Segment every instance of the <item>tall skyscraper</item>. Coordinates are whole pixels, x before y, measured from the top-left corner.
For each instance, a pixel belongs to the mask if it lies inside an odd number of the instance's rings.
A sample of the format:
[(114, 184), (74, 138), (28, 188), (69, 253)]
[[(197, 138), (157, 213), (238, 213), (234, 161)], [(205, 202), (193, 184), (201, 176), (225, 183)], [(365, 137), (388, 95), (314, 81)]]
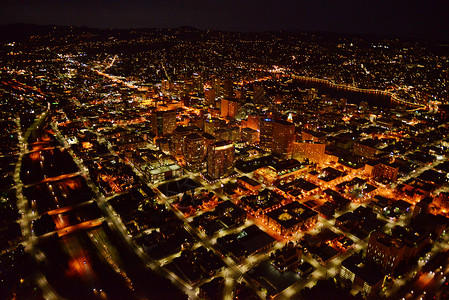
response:
[(207, 173), (212, 179), (216, 179), (228, 176), (232, 174), (233, 170), (235, 149), (233, 143), (229, 141), (221, 141), (213, 144), (209, 146), (207, 157)]
[(239, 104), (237, 101), (235, 101), (227, 99), (221, 99), (221, 117), (226, 117), (228, 116), (234, 118), (238, 114)]
[(260, 116), (256, 115), (248, 115), (247, 120), (247, 127), (257, 131), (261, 130), (260, 129), (260, 124), (261, 120)]
[(205, 159), (206, 153), (205, 142), (203, 137), (197, 133), (191, 133), (186, 136), (184, 140), (184, 147), (183, 151), (187, 169), (194, 171), (198, 171), (202, 170), (205, 166)]
[(229, 100), (227, 99), (221, 99), (221, 106), (220, 113), (221, 117), (226, 117), (228, 116)]
[(169, 95), (169, 94), (171, 90), (171, 83), (167, 80), (163, 80), (161, 84), (161, 92), (165, 95)]
[(226, 79), (223, 84), (223, 97), (227, 99), (231, 99), (234, 98), (233, 84), (232, 80), (228, 79)]
[(215, 92), (216, 97), (219, 97), (221, 94), (221, 81), (219, 77), (213, 76), (211, 86), (212, 84), (212, 88), (216, 91)]
[(281, 120), (279, 120), (273, 123), (273, 137), (272, 152), (281, 156), (284, 158), (291, 158), (292, 153), (293, 143), (295, 139), (295, 125), (289, 122)]
[(175, 110), (168, 110), (166, 111), (156, 111), (156, 112), (152, 114), (151, 118), (152, 122), (152, 129), (154, 133), (158, 136), (165, 136), (172, 133), (175, 129), (177, 126), (176, 121), (176, 117), (177, 115)]
[(214, 88), (207, 88), (209, 89), (205, 89), (204, 94), (205, 92), (205, 99), (207, 104), (209, 105), (214, 104), (216, 95), (216, 92)]
[(187, 135), (191, 133), (197, 132), (201, 129), (195, 126), (179, 126), (177, 127), (176, 127), (172, 134), (172, 146), (170, 150), (170, 152), (174, 155), (182, 155), (183, 151), (184, 141)]
[(228, 116), (234, 118), (237, 116), (239, 108), (239, 102), (237, 101), (229, 101), (228, 106)]
[(226, 122), (223, 120), (215, 118), (209, 118), (208, 120), (207, 118), (204, 124), (204, 132), (209, 134), (214, 135), (216, 130), (217, 130), (225, 126)]
[(273, 145), (273, 121), (270, 119), (261, 119), (260, 122), (260, 147), (265, 150), (271, 150)]

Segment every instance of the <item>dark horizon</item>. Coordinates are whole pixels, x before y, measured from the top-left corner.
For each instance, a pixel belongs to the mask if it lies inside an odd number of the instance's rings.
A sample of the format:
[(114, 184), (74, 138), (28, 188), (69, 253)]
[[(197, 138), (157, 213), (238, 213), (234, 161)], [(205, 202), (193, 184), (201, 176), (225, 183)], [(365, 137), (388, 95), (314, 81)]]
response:
[(362, 2), (350, 0), (336, 2), (298, 1), (287, 0), (282, 2), (247, 0), (233, 0), (224, 2), (195, 0), (191, 1), (146, 1), (142, 0), (127, 2), (121, 0), (109, 1), (78, 1), (74, 2), (50, 0), (36, 2), (30, 1), (18, 1), (5, 0), (0, 6), (1, 25), (21, 23), (41, 25), (70, 26), (106, 29), (176, 28), (187, 26), (203, 30), (214, 30), (240, 32), (288, 31), (303, 32), (326, 32), (344, 34), (369, 35), (442, 41), (449, 41), (445, 14), (449, 11), (449, 3), (441, 1), (428, 2), (423, 0), (417, 1), (366, 1)]
[[(130, 31), (135, 30), (139, 31), (150, 30), (158, 30), (162, 31), (167, 30), (177, 30), (185, 28), (191, 28), (191, 30), (219, 32), (235, 34), (246, 34), (269, 33), (305, 34), (321, 36), (325, 36), (333, 38), (357, 38), (379, 40), (385, 39), (396, 40), (400, 40), (406, 42), (424, 42), (433, 43), (439, 46), (448, 46), (449, 39), (435, 39), (423, 37), (405, 36), (401, 36), (393, 34), (383, 33), (356, 33), (332, 31), (312, 30), (307, 31), (296, 29), (260, 30), (259, 31), (253, 30), (250, 31), (218, 29), (200, 28), (188, 25), (183, 25), (175, 27), (151, 27), (117, 28), (110, 27), (106, 28), (95, 27), (83, 25), (82, 26), (70, 25), (48, 24), (22, 23), (10, 23), (6, 24), (0, 24), (0, 29), (5, 27), (9, 30), (0, 32), (0, 40), (9, 41), (19, 41), (32, 35), (46, 32), (45, 28), (49, 28), (53, 27), (60, 28), (76, 28), (82, 30), (105, 31)], [(35, 27), (34, 31), (24, 31), (32, 28)]]

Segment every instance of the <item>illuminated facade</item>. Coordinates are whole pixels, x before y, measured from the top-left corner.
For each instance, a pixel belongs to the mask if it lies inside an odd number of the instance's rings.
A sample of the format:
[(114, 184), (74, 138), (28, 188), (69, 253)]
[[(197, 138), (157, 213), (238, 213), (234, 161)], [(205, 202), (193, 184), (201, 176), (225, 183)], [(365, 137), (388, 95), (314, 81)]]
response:
[(173, 131), (172, 138), (172, 146), (170, 150), (173, 155), (182, 155), (183, 153), (184, 139), (185, 141), (186, 136), (192, 133), (200, 131), (199, 130), (199, 128), (195, 126), (179, 126)]
[(320, 165), (324, 163), (325, 153), (325, 144), (321, 143), (317, 143), (309, 141), (302, 142), (293, 142), (293, 149), (292, 158), (299, 160), (297, 161), (302, 161), (309, 160), (309, 162), (318, 164)]
[(216, 179), (228, 176), (233, 172), (234, 158), (235, 149), (233, 143), (229, 141), (221, 141), (213, 144), (209, 147), (207, 157), (207, 173), (211, 178)]
[(215, 101), (216, 93), (215, 89), (211, 88), (213, 89), (205, 89), (204, 94), (205, 92), (205, 99), (208, 105), (212, 105)]
[(241, 132), (241, 134), (242, 140), (250, 144), (255, 143), (259, 141), (259, 132), (250, 128), (243, 128)]
[(152, 115), (152, 128), (154, 133), (158, 136), (165, 136), (169, 134), (174, 133), (173, 132), (177, 126), (176, 121), (177, 114), (175, 110), (169, 110), (165, 111), (158, 111)]
[(399, 169), (399, 166), (392, 164), (379, 163), (373, 167), (373, 176), (378, 178), (387, 179), (391, 181), (396, 181)]
[(209, 134), (214, 135), (216, 130), (217, 130), (225, 125), (225, 122), (226, 121), (215, 118), (210, 118), (206, 120), (204, 124), (204, 132)]
[(260, 117), (257, 115), (249, 115), (247, 119), (247, 127), (257, 131), (261, 130), (260, 129)]
[(200, 171), (205, 167), (205, 163), (204, 159), (206, 154), (206, 149), (204, 145), (204, 138), (200, 135), (196, 133), (191, 133), (185, 137), (184, 142), (184, 157), (186, 164), (187, 169), (194, 171)]
[(293, 146), (293, 143), (295, 139), (295, 124), (281, 120), (279, 120), (273, 123), (273, 137), (272, 152), (278, 154), (284, 158), (291, 158)]
[(262, 119), (260, 122), (260, 147), (265, 150), (270, 150), (272, 149), (273, 141), (273, 121), (270, 119)]
[(367, 248), (366, 257), (367, 261), (371, 261), (381, 267), (384, 271), (389, 272), (393, 272), (399, 264), (404, 258), (405, 252), (405, 246), (399, 241), (384, 233), (379, 231), (374, 231), (370, 236)]
[(221, 117), (229, 117), (227, 116), (234, 118), (238, 114), (239, 104), (237, 101), (233, 101), (226, 99), (221, 99)]

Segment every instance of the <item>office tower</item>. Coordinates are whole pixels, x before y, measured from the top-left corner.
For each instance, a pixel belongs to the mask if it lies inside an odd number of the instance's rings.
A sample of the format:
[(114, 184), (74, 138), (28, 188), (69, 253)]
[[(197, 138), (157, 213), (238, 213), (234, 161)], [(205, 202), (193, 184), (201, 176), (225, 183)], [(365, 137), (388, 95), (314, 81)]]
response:
[(248, 143), (251, 144), (255, 143), (259, 141), (259, 132), (250, 128), (243, 128), (241, 132), (241, 136), (243, 141)]
[(221, 99), (221, 103), (220, 116), (222, 117), (226, 117), (228, 116), (229, 100), (227, 99)]
[(372, 175), (373, 173), (373, 177), (381, 179), (386, 179), (392, 182), (396, 181), (397, 179), (398, 174), (399, 170), (399, 164), (393, 162), (393, 163), (386, 159), (382, 159), (378, 161), (378, 162), (373, 168)]
[(202, 77), (201, 75), (197, 73), (193, 73), (192, 78), (193, 87), (193, 91), (197, 93), (201, 92), (203, 88), (203, 82)]
[(237, 101), (235, 101), (227, 99), (221, 99), (221, 117), (229, 117), (227, 116), (234, 118), (238, 114), (239, 104)]
[(178, 156), (183, 154), (183, 149), (184, 141), (187, 135), (191, 133), (197, 132), (201, 129), (195, 126), (179, 126), (177, 127), (176, 127), (172, 134), (172, 144), (171, 151), (170, 151), (173, 155)]
[(209, 89), (205, 89), (205, 98), (207, 105), (211, 105), (214, 104), (216, 95), (216, 93), (215, 89), (211, 88), (207, 88)]
[(171, 86), (172, 86), (170, 82), (167, 80), (163, 80), (161, 84), (161, 92), (165, 95), (169, 95), (169, 94), (171, 90)]
[(197, 133), (191, 133), (186, 136), (184, 140), (183, 151), (187, 169), (191, 171), (198, 171), (202, 170), (205, 166), (205, 159), (206, 153), (205, 142), (203, 137)]
[(279, 120), (273, 123), (273, 137), (272, 152), (279, 155), (284, 158), (291, 158), (292, 153), (293, 143), (295, 139), (295, 128), (294, 124), (283, 120)]
[(418, 216), (420, 217), (423, 216), (427, 215), (429, 212), (429, 208), (433, 201), (433, 198), (430, 196), (428, 196), (426, 197), (417, 203), (416, 202), (415, 208), (414, 208), (412, 217), (414, 218)]
[(320, 165), (324, 162), (325, 152), (325, 144), (316, 142), (308, 141), (303, 141), (301, 142), (294, 142), (293, 147), (292, 158), (296, 159), (301, 162), (307, 160), (312, 163), (315, 163)]
[(209, 146), (207, 157), (207, 173), (212, 179), (216, 179), (224, 177), (231, 175), (233, 171), (234, 159), (234, 144), (229, 141), (220, 141), (222, 142), (217, 142)]
[(237, 116), (239, 108), (239, 102), (235, 101), (229, 101), (228, 104), (228, 116), (234, 118)]
[(265, 150), (270, 150), (272, 149), (273, 141), (273, 121), (270, 119), (261, 119), (260, 124), (260, 147)]
[(216, 97), (220, 97), (221, 95), (221, 82), (220, 78), (214, 75), (211, 79), (211, 83), (212, 89), (216, 90), (215, 91), (215, 95)]
[(367, 248), (366, 259), (376, 264), (381, 267), (384, 271), (389, 272), (393, 272), (402, 260), (403, 260), (405, 252), (405, 248), (403, 244), (399, 241), (384, 233), (379, 231), (373, 231), (370, 236)]
[(233, 84), (232, 80), (228, 79), (226, 79), (223, 84), (223, 97), (227, 99), (231, 99), (234, 97)]
[(152, 122), (152, 128), (154, 133), (158, 136), (165, 136), (172, 133), (175, 129), (177, 127), (176, 120), (177, 115), (175, 110), (168, 110), (166, 111), (158, 111), (152, 114), (151, 118)]
[(259, 131), (260, 129), (260, 124), (261, 120), (260, 116), (256, 115), (248, 115), (247, 122), (247, 127), (252, 129), (256, 131)]
[(326, 134), (324, 133), (310, 130), (304, 129), (301, 133), (301, 139), (304, 141), (311, 141), (319, 143), (326, 143)]
[(208, 120), (207, 118), (204, 124), (204, 132), (209, 134), (214, 135), (216, 130), (220, 129), (221, 128), (225, 125), (226, 122), (223, 120), (218, 119), (214, 118), (209, 118)]

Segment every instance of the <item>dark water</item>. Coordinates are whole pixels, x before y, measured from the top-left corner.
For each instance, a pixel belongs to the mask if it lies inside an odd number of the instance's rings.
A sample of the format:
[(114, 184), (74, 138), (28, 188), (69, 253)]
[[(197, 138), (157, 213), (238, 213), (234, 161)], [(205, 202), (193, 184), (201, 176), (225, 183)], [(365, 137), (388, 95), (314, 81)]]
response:
[(315, 88), (320, 96), (324, 94), (332, 98), (337, 99), (346, 99), (348, 103), (360, 104), (360, 103), (365, 101), (371, 106), (383, 107), (388, 108), (392, 106), (391, 96), (380, 93), (372, 93), (368, 92), (354, 91), (334, 86), (328, 83), (322, 81), (318, 81), (302, 79), (297, 78), (293, 80), (292, 85), (301, 89), (306, 89)]

